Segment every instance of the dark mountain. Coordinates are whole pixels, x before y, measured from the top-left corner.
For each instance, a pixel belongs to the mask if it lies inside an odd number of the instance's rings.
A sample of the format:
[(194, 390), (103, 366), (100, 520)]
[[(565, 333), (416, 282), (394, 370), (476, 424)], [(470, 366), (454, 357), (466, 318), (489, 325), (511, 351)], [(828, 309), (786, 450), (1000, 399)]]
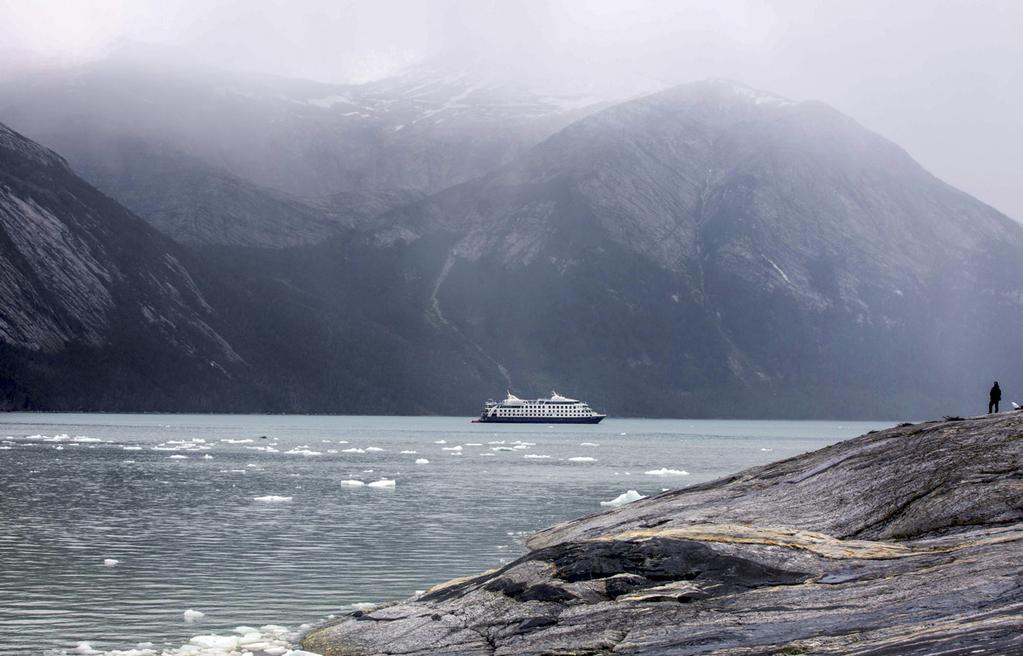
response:
[(931, 176), (899, 148), (821, 103), (793, 103), (725, 81), (684, 86), (610, 108), (569, 126), (502, 170), (393, 213), (379, 239), (388, 243), (432, 242), (438, 250), (431, 312), (440, 323), (501, 363), (518, 389), (533, 392), (562, 386), (613, 411), (638, 414), (780, 416), (909, 416), (978, 404), (991, 378), (1023, 366), (1023, 228), (991, 208)]
[(183, 399), (207, 399), (203, 407), (213, 409), (225, 400), (217, 391), (232, 387), (245, 388), (249, 364), (220, 333), (226, 318), (209, 304), (203, 280), (193, 275), (192, 260), (181, 248), (77, 177), (62, 158), (0, 124), (0, 299), (0, 404), (4, 407), (48, 407), (93, 409), (113, 407), (140, 409), (177, 408)]
[[(479, 356), (462, 354), (460, 342), (432, 326), (410, 295), (429, 296), (413, 282), (402, 278), (391, 249), (359, 248), (357, 235), (347, 234), (328, 248), (272, 249), (207, 247), (201, 251), (188, 251), (76, 176), (62, 158), (0, 124), (0, 409), (142, 411), (404, 412), (459, 411), (457, 403), (481, 387)], [(371, 197), (335, 201), (370, 204)], [(338, 253), (347, 243), (351, 254)]]
[[(272, 249), (223, 245), (184, 250), (159, 235), (59, 165), (25, 155), (39, 148), (22, 144), (5, 160), (7, 237), (5, 268), (18, 261), (4, 308), (4, 371), (36, 408), (154, 408), (309, 412), (474, 413), (480, 400), (510, 388), (524, 396), (558, 389), (616, 414), (664, 416), (897, 417), (966, 412), (981, 403), (990, 381), (1023, 367), (1023, 227), (925, 172), (901, 149), (820, 103), (795, 103), (729, 83), (708, 81), (618, 105), (577, 121), (489, 174), (420, 199), (412, 192), (367, 189), (337, 194), (314, 205), (341, 232), (314, 245)], [(86, 255), (33, 257), (75, 243), (28, 227), (31, 221), (90, 234)], [(49, 273), (23, 273), (33, 266), (67, 272), (66, 259), (82, 272), (118, 270), (85, 289)], [(182, 266), (197, 291), (159, 266), (168, 254)], [(57, 218), (40, 222), (23, 206), (27, 197)], [(150, 305), (179, 332), (143, 313)], [(140, 254), (124, 261), (131, 238)], [(48, 309), (39, 315), (24, 309), (34, 303)], [(216, 362), (200, 375), (188, 367)], [(129, 390), (113, 401), (107, 388)]]

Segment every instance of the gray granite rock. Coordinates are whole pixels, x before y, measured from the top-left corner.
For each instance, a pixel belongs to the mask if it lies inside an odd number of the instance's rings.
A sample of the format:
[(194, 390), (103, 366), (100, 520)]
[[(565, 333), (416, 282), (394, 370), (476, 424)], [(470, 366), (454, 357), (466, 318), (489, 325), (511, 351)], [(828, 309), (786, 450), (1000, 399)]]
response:
[(339, 618), (308, 633), (302, 645), (327, 656), (393, 654), (709, 654), (750, 656), (764, 654), (1023, 654), (1023, 413), (1005, 413), (962, 420), (905, 425), (871, 434), (713, 482), (672, 491), (538, 532), (528, 542), (531, 552), (497, 570), (443, 584), (403, 602)]

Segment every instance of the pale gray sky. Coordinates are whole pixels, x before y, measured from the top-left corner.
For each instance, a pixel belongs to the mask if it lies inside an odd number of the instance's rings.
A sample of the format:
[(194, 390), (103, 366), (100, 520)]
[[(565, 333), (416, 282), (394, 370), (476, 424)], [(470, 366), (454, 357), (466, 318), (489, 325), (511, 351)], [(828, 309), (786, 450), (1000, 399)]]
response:
[(1008, 0), (691, 1), (687, 0), (344, 0), (0, 0), (0, 57), (8, 66), (40, 62), (72, 64), (98, 57), (129, 42), (153, 44), (197, 63), (330, 81), (362, 81), (386, 75), (423, 59), (475, 62), (501, 75), (555, 83), (561, 79), (586, 80), (611, 90), (646, 80), (669, 84), (710, 77), (726, 77), (793, 98), (824, 100), (903, 146), (932, 172), (1018, 219), (1023, 219), (1023, 65), (1023, 2)]

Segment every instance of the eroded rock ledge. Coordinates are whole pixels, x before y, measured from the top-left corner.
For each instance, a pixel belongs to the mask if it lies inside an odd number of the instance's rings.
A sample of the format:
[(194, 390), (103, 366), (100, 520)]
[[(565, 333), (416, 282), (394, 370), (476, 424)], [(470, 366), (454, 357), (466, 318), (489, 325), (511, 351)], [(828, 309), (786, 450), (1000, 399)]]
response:
[(675, 490), (539, 532), (528, 541), (530, 552), (499, 570), (445, 583), (406, 601), (340, 618), (307, 634), (303, 646), (330, 656), (413, 654), (721, 654), (749, 656), (763, 654), (1023, 654), (1023, 412), (984, 417), (899, 426), (697, 486)]

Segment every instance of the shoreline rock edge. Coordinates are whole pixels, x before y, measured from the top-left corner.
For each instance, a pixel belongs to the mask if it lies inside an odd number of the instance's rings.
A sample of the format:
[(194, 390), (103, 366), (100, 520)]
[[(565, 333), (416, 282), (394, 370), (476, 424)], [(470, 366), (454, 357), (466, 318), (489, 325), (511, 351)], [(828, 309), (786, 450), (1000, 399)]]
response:
[(401, 654), (504, 655), (635, 654), (714, 655), (821, 654), (894, 655), (1023, 653), (1023, 411), (955, 420), (906, 425), (879, 431), (704, 484), (675, 490), (539, 531), (528, 540), (529, 553), (499, 569), (445, 583), (405, 601), (341, 617), (313, 629), (303, 638), (302, 647), (329, 656), (367, 656)]

